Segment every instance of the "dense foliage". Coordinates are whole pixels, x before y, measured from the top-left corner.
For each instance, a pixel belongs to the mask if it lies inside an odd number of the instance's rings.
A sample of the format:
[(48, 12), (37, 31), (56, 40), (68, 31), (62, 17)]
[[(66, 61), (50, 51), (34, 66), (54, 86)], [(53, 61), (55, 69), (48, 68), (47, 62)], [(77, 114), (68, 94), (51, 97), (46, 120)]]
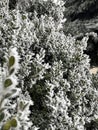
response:
[[(40, 0), (35, 1), (33, 0), (17, 2), (15, 7), (11, 8), (8, 0), (2, 0), (0, 4), (1, 8), (0, 13), (1, 13), (0, 22), (1, 38), (0, 44), (1, 60), (0, 67), (9, 72), (9, 68), (14, 79), (14, 76), (18, 78), (17, 82), (14, 86), (16, 90), (20, 89), (20, 94), (17, 92), (14, 98), (7, 98), (6, 99), (10, 106), (6, 110), (9, 111), (9, 116), (7, 116), (3, 119), (0, 120), (0, 127), (2, 124), (4, 130), (14, 129), (11, 122), (14, 120), (17, 130), (55, 130), (85, 130), (89, 127), (92, 122), (96, 122), (98, 119), (98, 112), (97, 108), (98, 100), (97, 89), (93, 83), (92, 76), (89, 71), (90, 66), (88, 56), (82, 52), (86, 49), (88, 37), (84, 37), (81, 41), (79, 41), (69, 35), (65, 36), (63, 29), (63, 24), (65, 21), (63, 14), (64, 10), (64, 4), (62, 0), (57, 0), (57, 2), (50, 0)], [(10, 86), (13, 81), (8, 78), (6, 86)], [(1, 72), (0, 79), (0, 88), (2, 83), (1, 79), (6, 80)], [(19, 54), (20, 60), (16, 61), (17, 65), (14, 67), (14, 62), (17, 58)], [(10, 124), (7, 129), (4, 128), (5, 122)], [(13, 48), (18, 48), (14, 50), (15, 56), (10, 54), (13, 50)], [(19, 104), (19, 113), (15, 111), (17, 107)], [(2, 95), (5, 91), (0, 94), (2, 100)], [(17, 72), (17, 66), (20, 66)], [(9, 57), (6, 62), (6, 57)], [(14, 107), (11, 110), (11, 105)], [(17, 118), (12, 119), (13, 116)], [(96, 127), (92, 129), (97, 129), (97, 125)], [(2, 113), (7, 113), (6, 111)], [(17, 116), (19, 114), (22, 116)], [(2, 116), (0, 114), (0, 119)], [(11, 66), (11, 69), (8, 67)], [(7, 107), (7, 104), (4, 105)]]

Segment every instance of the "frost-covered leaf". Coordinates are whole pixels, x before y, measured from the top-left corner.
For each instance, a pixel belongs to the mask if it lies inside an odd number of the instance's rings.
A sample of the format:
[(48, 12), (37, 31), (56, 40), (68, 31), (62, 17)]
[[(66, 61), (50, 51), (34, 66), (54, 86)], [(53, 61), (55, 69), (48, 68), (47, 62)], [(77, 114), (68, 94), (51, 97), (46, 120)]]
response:
[(13, 68), (11, 68), (10, 71), (10, 75), (14, 73), (15, 69)]
[(0, 114), (0, 123), (4, 118), (5, 114), (2, 112)]
[(7, 93), (5, 96), (5, 98), (9, 98), (12, 94), (11, 93)]

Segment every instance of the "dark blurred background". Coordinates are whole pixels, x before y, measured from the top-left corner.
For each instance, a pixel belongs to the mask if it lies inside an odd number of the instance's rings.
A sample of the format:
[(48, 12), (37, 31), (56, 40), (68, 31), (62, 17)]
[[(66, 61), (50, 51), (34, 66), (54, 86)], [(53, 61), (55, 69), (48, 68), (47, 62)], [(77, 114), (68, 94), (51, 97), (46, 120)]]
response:
[[(81, 40), (83, 36), (85, 36), (86, 33), (89, 33), (89, 37), (87, 49), (87, 50), (83, 52), (87, 54), (88, 54), (91, 60), (90, 62), (91, 66), (91, 67), (96, 66), (98, 66), (98, 35), (97, 37), (98, 29), (98, 0), (64, 0), (66, 1), (65, 4), (65, 12), (64, 14), (67, 19), (67, 20), (64, 26), (64, 30), (65, 34), (69, 34), (69, 33), (73, 35), (71, 36), (75, 36), (78, 40)], [(95, 32), (93, 33), (92, 33), (90, 32)], [(97, 34), (93, 34), (95, 33), (96, 33)]]

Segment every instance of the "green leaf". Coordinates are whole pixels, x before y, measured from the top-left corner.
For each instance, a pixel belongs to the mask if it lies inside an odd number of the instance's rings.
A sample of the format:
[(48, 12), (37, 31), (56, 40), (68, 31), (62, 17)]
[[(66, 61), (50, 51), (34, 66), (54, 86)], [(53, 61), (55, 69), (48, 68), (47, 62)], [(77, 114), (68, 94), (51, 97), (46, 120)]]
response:
[(0, 19), (2, 19), (2, 15), (0, 15)]
[(22, 19), (25, 20), (26, 18), (26, 16), (24, 15), (22, 15)]
[(11, 126), (11, 125), (10, 121), (8, 121), (3, 125), (2, 130), (10, 130)]
[(12, 127), (17, 127), (17, 120), (13, 118), (10, 122)]
[(4, 112), (0, 113), (0, 123), (4, 118), (4, 113), (2, 113)]
[(12, 83), (11, 79), (6, 79), (4, 83), (4, 87), (6, 88), (12, 85)]
[(13, 56), (12, 55), (9, 59), (9, 68), (15, 64), (15, 57)]

